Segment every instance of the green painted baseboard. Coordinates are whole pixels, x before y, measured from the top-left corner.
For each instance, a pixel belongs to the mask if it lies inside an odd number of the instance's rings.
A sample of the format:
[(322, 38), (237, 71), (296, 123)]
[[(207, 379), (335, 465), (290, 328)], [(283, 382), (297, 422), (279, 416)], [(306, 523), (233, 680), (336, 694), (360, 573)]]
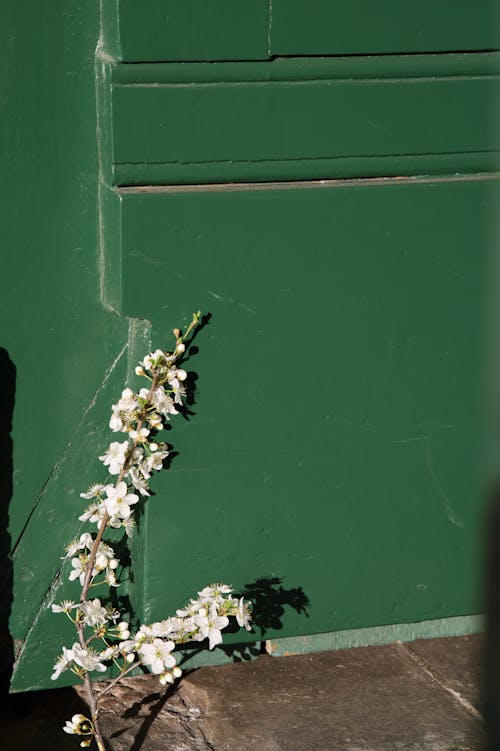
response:
[(459, 616), (413, 623), (397, 624), (303, 636), (285, 638), (266, 641), (266, 652), (275, 656), (280, 656), (321, 651), (387, 644), (397, 641), (409, 642), (418, 639), (460, 636), (478, 633), (484, 630), (484, 617), (479, 615)]
[[(419, 639), (426, 639), (462, 636), (484, 632), (485, 620), (484, 615), (469, 615), (430, 620), (414, 623), (406, 623), (291, 637), (269, 640), (265, 642), (265, 652), (273, 656), (282, 656), (359, 647), (383, 645), (398, 641), (409, 642)], [(183, 659), (179, 661), (183, 668), (192, 668), (225, 664), (230, 662), (249, 661), (261, 654), (260, 642), (218, 648), (211, 652), (206, 650), (194, 651), (185, 651)]]

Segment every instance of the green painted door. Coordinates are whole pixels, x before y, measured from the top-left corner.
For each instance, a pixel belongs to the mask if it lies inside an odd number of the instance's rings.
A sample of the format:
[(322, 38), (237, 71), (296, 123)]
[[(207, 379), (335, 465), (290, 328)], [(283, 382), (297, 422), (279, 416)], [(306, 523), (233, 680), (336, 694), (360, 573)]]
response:
[(499, 78), (498, 2), (426, 3), (373, 3), (315, 2), (258, 2), (127, 0), (102, 5), (74, 0), (64, 17), (34, 6), (28, 29), (16, 11), (9, 11), (7, 80), (11, 116), (5, 121), (10, 151), (6, 265), (3, 302), (12, 322), (4, 328), (5, 372), (15, 386), (10, 532), (14, 578), (6, 582), (16, 690), (45, 686), (62, 633), (49, 604), (72, 591), (59, 567), (62, 548), (76, 531), (80, 492), (98, 478), (96, 457), (108, 443), (107, 410), (146, 349), (167, 344), (166, 330), (188, 321), (195, 308), (211, 314), (190, 364), (198, 379), (191, 420), (176, 423), (167, 438), (179, 455), (157, 481), (134, 542), (127, 594), (139, 619), (163, 618), (209, 581), (226, 580), (239, 589), (258, 580), (282, 581), (251, 640), (354, 630), (366, 627), (433, 620), (479, 612), (479, 567), (482, 340), (497, 188), (498, 139), (493, 113)]

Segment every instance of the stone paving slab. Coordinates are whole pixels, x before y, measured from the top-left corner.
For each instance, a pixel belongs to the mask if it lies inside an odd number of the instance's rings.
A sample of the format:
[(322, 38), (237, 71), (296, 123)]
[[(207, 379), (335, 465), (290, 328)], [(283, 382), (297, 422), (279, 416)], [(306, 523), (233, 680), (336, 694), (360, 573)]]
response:
[[(456, 639), (446, 639), (282, 657), (261, 656), (255, 661), (200, 669), (187, 674), (173, 690), (164, 691), (153, 676), (126, 679), (103, 696), (101, 720), (111, 751), (302, 751), (483, 751), (485, 744), (477, 702), (479, 638), (463, 637)], [(2, 751), (78, 750), (79, 740), (60, 731), (65, 719), (84, 708), (76, 690), (66, 689), (12, 696), (2, 724)]]
[(478, 635), (454, 638), (425, 640), (425, 639), (414, 641), (407, 646), (428, 663), (450, 687), (457, 691), (480, 711), (482, 701), (481, 666), (483, 662), (483, 639)]

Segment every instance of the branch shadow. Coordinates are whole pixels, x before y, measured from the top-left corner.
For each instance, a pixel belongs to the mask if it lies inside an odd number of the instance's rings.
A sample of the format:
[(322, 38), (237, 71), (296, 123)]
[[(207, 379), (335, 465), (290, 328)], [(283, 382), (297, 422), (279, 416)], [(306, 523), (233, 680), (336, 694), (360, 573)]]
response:
[[(184, 404), (175, 406), (179, 413), (184, 420), (189, 421), (191, 417), (197, 415), (193, 408), (196, 403), (196, 396), (198, 376), (193, 370), (187, 370), (187, 375), (184, 385), (186, 391)], [(178, 365), (185, 369), (191, 359), (199, 353), (199, 347), (193, 344), (194, 341), (199, 335), (210, 323), (213, 314), (209, 312), (201, 317), (200, 322), (197, 327), (185, 341), (186, 350), (183, 356), (179, 358)], [(169, 441), (163, 441), (167, 444), (168, 456), (164, 459), (162, 467), (165, 470), (169, 470), (179, 453)], [(154, 436), (158, 439), (163, 439), (162, 433), (166, 433), (165, 439), (172, 429), (172, 425), (168, 424), (158, 431), (152, 431), (150, 438)], [(144, 511), (144, 503), (139, 503), (135, 511), (135, 516), (137, 527), (140, 528)], [(155, 492), (151, 489), (149, 497), (155, 497)]]
[(485, 577), (486, 581), (486, 589), (485, 593), (487, 622), (483, 661), (483, 680), (481, 701), (487, 737), (487, 751), (500, 751), (500, 596), (499, 592), (500, 572), (500, 484), (492, 494), (487, 516), (487, 551)]
[(152, 725), (163, 709), (166, 703), (177, 690), (177, 687), (170, 687), (162, 693), (158, 692), (149, 695), (143, 698), (140, 702), (136, 702), (128, 709), (124, 713), (123, 718), (126, 719), (137, 716), (142, 708), (148, 705), (151, 705), (148, 716), (144, 720), (134, 738), (133, 744), (130, 748), (130, 751), (140, 751)]
[[(287, 607), (308, 617), (307, 609), (309, 600), (302, 587), (284, 588), (283, 578), (272, 576), (258, 578), (253, 582), (246, 584), (236, 596), (252, 601), (252, 620), (254, 633), (259, 637), (257, 641), (227, 645), (220, 645), (216, 648), (234, 662), (247, 662), (257, 658), (265, 652), (265, 635), (269, 629), (278, 630), (283, 628)], [(149, 714), (144, 719), (134, 738), (130, 751), (141, 751), (152, 725), (164, 708), (169, 699), (175, 695), (179, 687), (179, 683), (165, 691), (148, 694), (130, 706), (122, 715), (124, 720), (130, 720), (141, 715), (144, 708), (149, 707)], [(197, 668), (190, 668), (189, 663), (193, 658), (207, 649), (205, 643), (184, 645), (179, 651), (178, 665), (183, 667), (186, 675)], [(224, 630), (226, 634), (241, 631), (236, 622)], [(126, 730), (120, 730), (110, 736), (110, 740), (118, 737)]]
[[(236, 598), (242, 597), (252, 603), (252, 619), (253, 633), (259, 636), (254, 641), (224, 645), (220, 645), (216, 648), (234, 662), (248, 662), (266, 652), (265, 638), (268, 630), (282, 630), (287, 607), (309, 618), (307, 608), (310, 604), (309, 598), (301, 587), (295, 587), (288, 589), (282, 586), (283, 578), (274, 576), (259, 577), (253, 582), (245, 584), (240, 593), (235, 593)], [(179, 663), (181, 667), (194, 659), (197, 655), (206, 650), (206, 646), (202, 643), (185, 645), (182, 649), (183, 656)], [(242, 630), (234, 620), (225, 630), (225, 634), (237, 633)]]

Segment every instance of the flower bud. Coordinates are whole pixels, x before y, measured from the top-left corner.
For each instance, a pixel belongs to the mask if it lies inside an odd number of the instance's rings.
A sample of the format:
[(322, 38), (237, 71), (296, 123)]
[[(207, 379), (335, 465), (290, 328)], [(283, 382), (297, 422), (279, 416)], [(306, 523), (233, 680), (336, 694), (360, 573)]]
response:
[(145, 373), (144, 368), (140, 365), (138, 365), (135, 369), (135, 374), (139, 376), (141, 376), (145, 375)]
[(183, 343), (179, 343), (176, 347), (176, 352), (179, 353), (184, 353), (185, 351), (185, 346)]
[(174, 328), (173, 331), (174, 336), (178, 339), (180, 337), (181, 331), (179, 328)]

